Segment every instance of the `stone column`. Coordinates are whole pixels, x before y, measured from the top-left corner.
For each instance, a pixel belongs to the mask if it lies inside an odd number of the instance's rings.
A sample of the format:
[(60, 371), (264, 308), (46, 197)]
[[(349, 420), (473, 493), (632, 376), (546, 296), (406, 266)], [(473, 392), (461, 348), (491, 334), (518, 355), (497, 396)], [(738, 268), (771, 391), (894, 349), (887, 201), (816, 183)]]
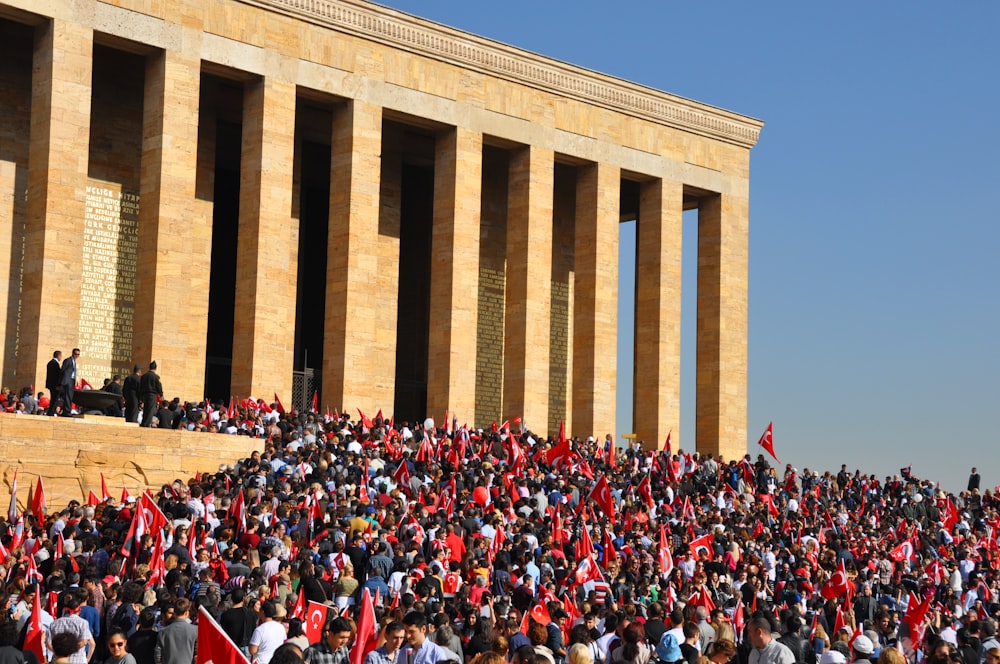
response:
[(240, 203), (237, 254), (233, 362), (231, 392), (238, 397), (270, 398), (274, 394), (291, 394), (294, 344), (297, 268), (298, 223), (291, 215), (296, 89), (294, 84), (264, 77), (247, 83), (244, 94)]
[(716, 195), (703, 200), (699, 208), (697, 335), (696, 433), (697, 451), (704, 453), (722, 454), (728, 460), (741, 457), (747, 450), (746, 424), (747, 420), (747, 292), (748, 270), (748, 199), (744, 192), (742, 196)]
[(391, 393), (374, 390), (377, 356), (385, 351), (395, 354), (394, 344), (391, 350), (376, 348), (376, 326), (387, 323), (379, 318), (377, 280), (379, 273), (379, 230), (382, 129), (382, 108), (356, 99), (335, 110), (332, 136), (330, 204), (327, 271), (327, 293), (323, 382), (323, 404), (355, 414), (359, 407), (372, 417), (380, 406), (391, 412)]
[[(157, 360), (167, 392), (197, 401), (204, 398), (204, 385), (212, 231), (212, 203), (197, 199), (196, 188), (200, 78), (200, 60), (196, 57), (173, 51), (161, 51), (148, 57), (145, 78), (136, 292), (134, 321), (133, 359), (144, 366), (152, 359)], [(178, 300), (178, 286), (184, 290), (182, 301)]]
[(637, 224), (637, 284), (635, 326), (634, 380), (634, 431), (646, 450), (660, 448), (669, 432), (673, 431), (674, 449), (679, 438), (680, 406), (680, 384), (683, 188), (681, 183), (656, 179), (640, 184), (639, 214)]
[(617, 305), (620, 199), (620, 168), (598, 163), (582, 167), (578, 173), (576, 199), (576, 226), (574, 249), (573, 369), (572, 392), (572, 435), (603, 438), (604, 434), (614, 431), (616, 406)]
[(34, 384), (40, 391), (45, 385), (45, 365), (57, 347), (67, 357), (74, 346), (78, 345), (84, 223), (89, 154), (93, 37), (92, 29), (55, 18), (36, 28), (33, 62), (30, 137), (28, 175), (27, 225), (24, 256), (22, 324), (18, 360), (18, 385)]
[(510, 420), (522, 415), (526, 425), (542, 432), (547, 431), (549, 396), (549, 356), (553, 206), (554, 153), (550, 150), (527, 145), (512, 153), (509, 166), (507, 222), (503, 394), (502, 418)]
[(431, 270), (428, 363), (427, 412), (439, 423), (447, 411), (456, 415), (460, 421), (473, 421), (475, 398), (479, 247), (479, 223), (481, 211), (482, 137), (480, 133), (459, 127), (448, 130), (438, 136), (435, 152), (434, 199)]

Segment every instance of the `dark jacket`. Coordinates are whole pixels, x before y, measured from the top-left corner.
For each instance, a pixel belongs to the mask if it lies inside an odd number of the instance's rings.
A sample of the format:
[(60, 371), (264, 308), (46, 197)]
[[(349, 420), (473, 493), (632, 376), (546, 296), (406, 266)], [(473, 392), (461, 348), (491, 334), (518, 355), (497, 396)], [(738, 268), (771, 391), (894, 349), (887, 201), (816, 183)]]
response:
[(779, 643), (783, 644), (791, 650), (797, 664), (804, 664), (807, 662), (815, 661), (815, 654), (808, 641), (799, 635), (794, 633), (787, 633), (778, 638)]
[(45, 387), (50, 390), (56, 390), (60, 387), (61, 381), (61, 369), (59, 361), (55, 358), (53, 358), (46, 364), (46, 380)]

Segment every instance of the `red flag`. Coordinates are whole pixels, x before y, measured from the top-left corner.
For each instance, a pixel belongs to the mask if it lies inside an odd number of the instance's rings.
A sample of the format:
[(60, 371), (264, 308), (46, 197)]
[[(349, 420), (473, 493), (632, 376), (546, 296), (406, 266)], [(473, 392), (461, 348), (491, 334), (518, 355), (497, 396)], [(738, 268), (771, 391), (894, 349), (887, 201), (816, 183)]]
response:
[(107, 501), (111, 497), (108, 488), (105, 476), (102, 471), (101, 476), (101, 501)]
[(733, 617), (733, 627), (738, 640), (741, 640), (744, 632), (745, 624), (744, 607), (742, 601), (738, 601)]
[(89, 492), (87, 503), (88, 506), (96, 507), (101, 502), (98, 496), (91, 489)]
[(602, 475), (589, 494), (587, 501), (593, 501), (609, 518), (612, 524), (615, 522), (615, 507), (607, 480), (606, 476)]
[(836, 571), (831, 576), (821, 589), (822, 596), (826, 599), (831, 599), (848, 593), (848, 582), (846, 568), (843, 560), (841, 560)]
[(236, 645), (203, 606), (199, 606), (197, 645), (195, 664), (250, 664), (247, 659)]
[(699, 558), (704, 552), (710, 559), (714, 554), (714, 537), (712, 533), (706, 533), (705, 535), (693, 540), (689, 543), (689, 547), (695, 558)]
[(959, 520), (957, 510), (950, 497), (948, 497), (945, 506), (943, 524), (946, 531), (951, 532)]
[(673, 560), (668, 543), (665, 526), (661, 523), (660, 530), (658, 553), (658, 559), (661, 575), (669, 575), (674, 568)]
[(318, 391), (314, 391), (311, 404), (311, 411), (318, 414)]
[(602, 556), (605, 569), (607, 569), (612, 560), (617, 559), (617, 553), (614, 547), (612, 537), (606, 528), (604, 531), (603, 556)]
[(766, 450), (770, 456), (771, 456), (780, 464), (780, 460), (776, 457), (773, 444), (773, 422), (769, 422), (769, 425), (757, 443)]
[(306, 617), (305, 616), (303, 627), (309, 643), (316, 643), (320, 641), (322, 637), (322, 632), (326, 622), (327, 610), (327, 605), (312, 601), (308, 601)]
[(671, 435), (672, 431), (669, 431), (665, 441), (663, 450), (669, 455), (671, 454)]
[(542, 625), (547, 625), (552, 622), (552, 621), (547, 608), (544, 602), (538, 602), (530, 611), (531, 618)]
[(650, 486), (649, 476), (647, 473), (635, 488), (637, 492), (651, 510), (654, 506), (654, 501), (651, 493)]
[(519, 631), (527, 637), (529, 631), (530, 625), (530, 612), (525, 612), (522, 617), (522, 619)]
[(572, 454), (572, 450), (569, 441), (564, 438), (556, 445), (545, 452), (545, 460), (547, 464), (554, 466), (568, 461)]
[(835, 617), (834, 630), (834, 634), (838, 633), (841, 629), (845, 629), (846, 623), (843, 613), (842, 607), (838, 606)]
[(410, 488), (410, 481), (411, 479), (406, 460), (402, 459), (393, 476), (394, 479), (398, 485), (406, 491), (409, 492)]
[(162, 585), (165, 581), (166, 573), (162, 531), (156, 535), (156, 540), (149, 564), (151, 573), (145, 588), (154, 588)]
[(706, 587), (701, 586), (701, 588), (693, 594), (691, 596), (688, 603), (695, 606), (702, 606), (710, 613), (715, 610), (716, 606), (709, 593)]
[(141, 509), (135, 509), (127, 535), (120, 549), (121, 554), (127, 558), (137, 555), (139, 551), (139, 546), (142, 536), (148, 532), (144, 511)]
[(369, 590), (365, 588), (362, 596), (360, 612), (357, 623), (357, 631), (355, 640), (350, 649), (350, 658), (351, 664), (362, 664), (367, 654), (376, 648), (378, 630), (372, 598)]
[(297, 599), (293, 609), (290, 615), (290, 617), (299, 619), (304, 621), (306, 617), (306, 604), (304, 586), (300, 586)]
[(155, 502), (148, 491), (141, 494), (138, 503), (139, 508), (143, 511), (148, 528), (150, 533), (157, 533), (168, 525), (168, 519)]
[(576, 557), (580, 559), (587, 557), (594, 553), (594, 550), (588, 527), (585, 523), (581, 530), (581, 538), (579, 546), (579, 551)]
[(372, 420), (362, 412), (360, 408), (358, 410), (361, 422), (363, 427), (370, 429), (374, 428), (374, 424)]
[(44, 645), (45, 631), (42, 626), (41, 589), (38, 589), (35, 593), (29, 624), (25, 639), (23, 650), (35, 652), (39, 662), (44, 662), (48, 661), (44, 651)]
[(275, 408), (279, 413), (284, 414), (285, 410), (276, 392), (275, 391), (274, 398)]
[(43, 484), (42, 478), (39, 474), (31, 503), (31, 512), (39, 521), (43, 520), (47, 508)]

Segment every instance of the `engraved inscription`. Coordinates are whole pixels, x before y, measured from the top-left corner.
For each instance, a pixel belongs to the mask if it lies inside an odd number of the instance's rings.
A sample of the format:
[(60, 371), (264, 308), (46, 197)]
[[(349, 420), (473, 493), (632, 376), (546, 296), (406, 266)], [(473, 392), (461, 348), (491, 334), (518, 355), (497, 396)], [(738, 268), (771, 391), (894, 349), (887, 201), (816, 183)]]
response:
[(91, 382), (95, 388), (100, 388), (102, 379), (115, 373), (127, 374), (131, 365), (138, 231), (138, 215), (139, 197), (137, 193), (121, 190), (119, 185), (96, 183), (87, 187), (82, 254), (82, 276), (80, 310), (80, 346), (84, 351), (80, 366), (80, 376)]
[(478, 295), (476, 395), (475, 412), (479, 421), (487, 421), (491, 419), (499, 419), (502, 405), (505, 293), (505, 275), (503, 271), (480, 266)]

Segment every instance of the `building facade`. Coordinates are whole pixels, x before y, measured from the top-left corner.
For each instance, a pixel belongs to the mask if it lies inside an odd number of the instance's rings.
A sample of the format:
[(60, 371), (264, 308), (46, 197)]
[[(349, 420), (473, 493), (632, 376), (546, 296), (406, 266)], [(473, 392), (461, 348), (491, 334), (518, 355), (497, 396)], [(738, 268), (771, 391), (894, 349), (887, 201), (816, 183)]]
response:
[(41, 387), (52, 351), (81, 347), (80, 374), (92, 383), (156, 358), (168, 394), (192, 399), (246, 396), (291, 398), (295, 374), (315, 381), (321, 407), (384, 412), (411, 419), (447, 413), (476, 426), (518, 417), (535, 430), (553, 430), (563, 418), (572, 434), (611, 431), (615, 420), (618, 223), (637, 219), (635, 431), (650, 446), (679, 425), (682, 214), (698, 210), (697, 449), (732, 454), (745, 452), (749, 155), (762, 122), (553, 60), (360, 0), (0, 0), (0, 272), (9, 276), (1, 298), (4, 384)]

